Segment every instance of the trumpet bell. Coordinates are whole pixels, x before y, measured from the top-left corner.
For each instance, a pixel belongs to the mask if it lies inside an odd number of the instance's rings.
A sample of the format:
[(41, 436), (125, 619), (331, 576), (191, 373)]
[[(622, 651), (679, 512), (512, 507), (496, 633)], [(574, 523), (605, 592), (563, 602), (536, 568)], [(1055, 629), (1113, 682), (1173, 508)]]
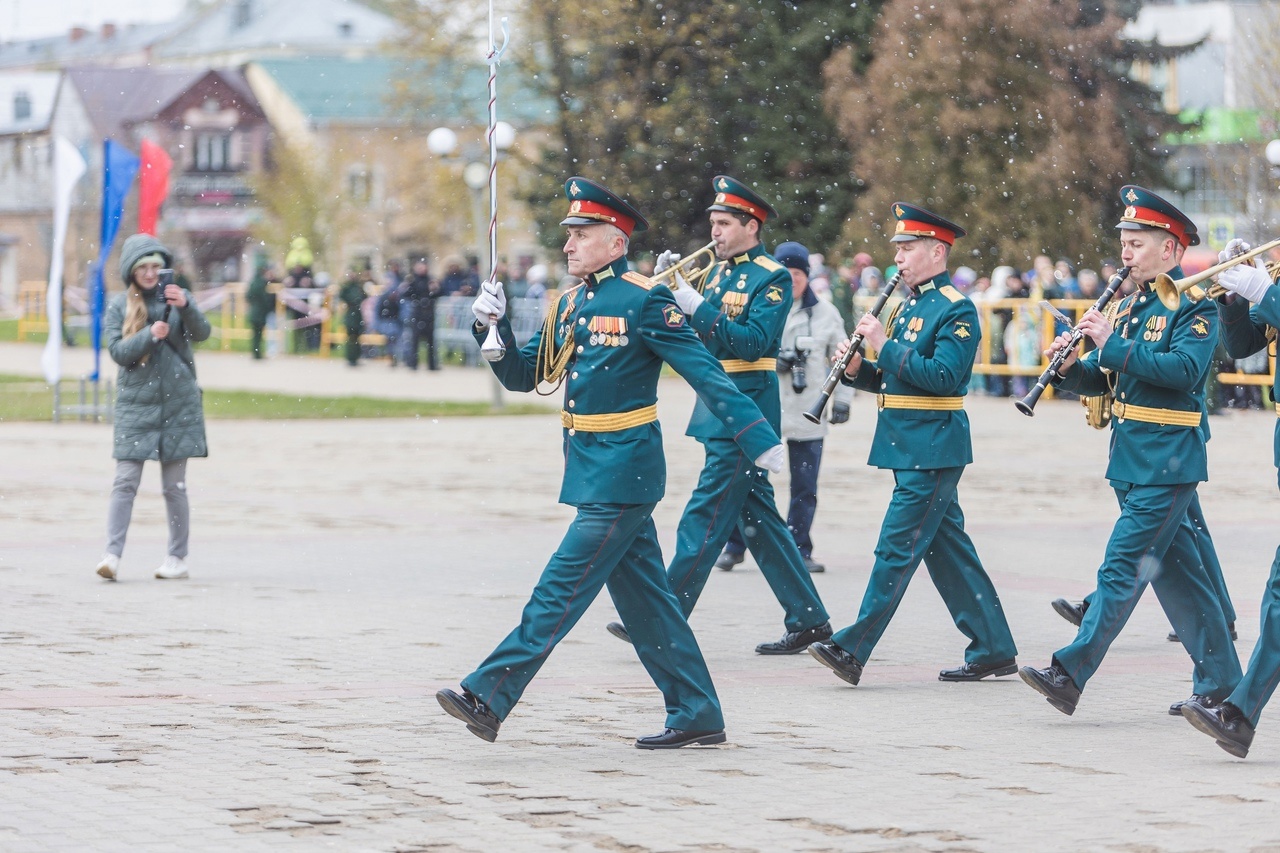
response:
[(714, 241), (681, 259), (666, 269), (649, 277), (652, 281), (666, 284), (675, 290), (677, 273), (692, 288), (701, 294), (704, 289), (707, 279), (719, 260), (714, 252)]
[(1193, 290), (1203, 281), (1214, 278), (1228, 268), (1247, 261), (1280, 245), (1280, 239), (1276, 239), (1190, 276), (1175, 280), (1166, 273), (1158, 275), (1153, 285), (1153, 290), (1167, 309), (1176, 310), (1181, 302), (1182, 296), (1186, 293), (1194, 302), (1206, 298), (1216, 298), (1226, 293), (1225, 289), (1215, 283), (1206, 289), (1200, 288)]

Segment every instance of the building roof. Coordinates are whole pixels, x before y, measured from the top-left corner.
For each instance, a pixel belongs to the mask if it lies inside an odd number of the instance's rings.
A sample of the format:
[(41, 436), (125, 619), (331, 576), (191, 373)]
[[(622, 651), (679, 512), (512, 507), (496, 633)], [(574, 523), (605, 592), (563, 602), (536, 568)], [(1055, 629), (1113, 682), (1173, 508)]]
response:
[[(384, 56), (352, 60), (334, 57), (315, 57), (262, 60), (255, 63), (267, 73), (314, 126), (339, 123), (404, 121), (414, 123), (487, 123), (488, 67), (483, 65), (472, 66), (459, 73), (441, 70), (431, 75), (437, 80), (426, 81), (427, 71), (413, 62)], [(499, 80), (498, 118), (516, 124), (545, 123), (552, 105), (544, 98), (532, 92), (515, 65), (503, 64)], [(434, 97), (430, 106), (413, 106), (409, 97), (403, 107), (397, 105), (397, 92), (401, 86), (429, 85)]]
[(116, 27), (106, 25), (96, 30), (76, 28), (63, 35), (29, 40), (0, 43), (0, 68), (58, 68), (66, 66), (105, 63), (145, 54), (153, 44), (185, 25), (190, 16), (184, 16), (172, 21), (154, 24), (138, 24)]
[(292, 54), (325, 53), (342, 53), (353, 50), (371, 50), (398, 31), (394, 19), (353, 0), (223, 0), (196, 15), (157, 45), (156, 56), (161, 59), (179, 59), (217, 53), (239, 52), (251, 55), (258, 53), (279, 53), (283, 49)]
[(68, 83), (78, 94), (98, 136), (125, 142), (128, 138), (127, 125), (150, 118), (205, 74), (204, 70), (164, 70), (147, 67), (119, 68), (86, 67), (67, 69)]
[[(59, 80), (62, 75), (58, 72), (0, 72), (0, 134), (10, 134), (44, 130), (49, 126), (55, 104)], [(19, 110), (26, 114), (19, 118)]]

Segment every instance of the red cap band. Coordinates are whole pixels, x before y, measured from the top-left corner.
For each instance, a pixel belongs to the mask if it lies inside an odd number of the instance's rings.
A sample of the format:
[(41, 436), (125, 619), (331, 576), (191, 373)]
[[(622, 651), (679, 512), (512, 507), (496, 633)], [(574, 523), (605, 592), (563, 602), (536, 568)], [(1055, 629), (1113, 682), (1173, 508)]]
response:
[(1158, 211), (1144, 207), (1128, 206), (1125, 211), (1122, 220), (1169, 231), (1179, 242), (1185, 248), (1189, 246), (1190, 239), (1183, 224)]
[(716, 195), (714, 204), (730, 207), (746, 213), (758, 219), (762, 224), (767, 218), (767, 212), (746, 199), (736, 195), (721, 192)]
[(635, 220), (608, 206), (597, 202), (586, 200), (575, 200), (570, 204), (569, 215), (592, 219), (613, 224), (630, 237), (636, 224)]
[(896, 226), (895, 233), (919, 237), (931, 237), (939, 240), (953, 246), (956, 239), (955, 232), (933, 224), (912, 220), (899, 220)]

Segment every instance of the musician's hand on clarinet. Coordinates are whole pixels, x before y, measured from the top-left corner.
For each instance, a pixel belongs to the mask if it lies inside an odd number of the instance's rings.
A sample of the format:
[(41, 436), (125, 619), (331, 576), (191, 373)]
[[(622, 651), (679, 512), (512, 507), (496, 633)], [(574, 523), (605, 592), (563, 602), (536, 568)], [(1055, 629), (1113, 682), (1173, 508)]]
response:
[(157, 321), (150, 326), (151, 336), (157, 341), (162, 340), (168, 337), (170, 330), (170, 326), (167, 322), (161, 321)]
[(1098, 310), (1091, 308), (1085, 312), (1078, 325), (1078, 329), (1086, 336), (1091, 339), (1098, 349), (1102, 349), (1113, 332), (1112, 323)]
[(478, 327), (483, 328), (505, 315), (506, 299), (502, 283), (496, 281), (491, 284), (487, 281), (481, 283), (481, 292), (473, 302), (472, 309), (476, 317)]
[(859, 320), (855, 329), (855, 333), (861, 335), (866, 346), (879, 351), (887, 340), (887, 335), (883, 325), (875, 315), (867, 313)]
[[(857, 373), (863, 361), (862, 354), (859, 352), (853, 355), (845, 369), (845, 375), (852, 379)], [(832, 360), (833, 364), (837, 363), (844, 359), (849, 347), (849, 341), (845, 340), (838, 345), (836, 355)]]

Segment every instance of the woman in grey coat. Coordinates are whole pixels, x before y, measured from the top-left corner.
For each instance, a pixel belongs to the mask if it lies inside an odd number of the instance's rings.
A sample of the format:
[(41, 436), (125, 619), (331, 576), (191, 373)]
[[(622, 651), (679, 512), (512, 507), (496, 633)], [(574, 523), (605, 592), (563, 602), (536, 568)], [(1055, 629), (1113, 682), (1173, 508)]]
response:
[(115, 413), (113, 457), (118, 461), (108, 512), (108, 541), (105, 554), (97, 566), (97, 575), (115, 581), (145, 460), (159, 460), (169, 528), (168, 557), (155, 573), (158, 579), (187, 578), (189, 510), (185, 479), (186, 459), (207, 456), (201, 392), (197, 384), (191, 343), (206, 340), (212, 329), (187, 290), (171, 283), (158, 291), (161, 268), (171, 267), (172, 255), (157, 239), (144, 233), (128, 237), (121, 250), (120, 272), (127, 291), (112, 298), (106, 311), (105, 336), (110, 357), (119, 365)]

